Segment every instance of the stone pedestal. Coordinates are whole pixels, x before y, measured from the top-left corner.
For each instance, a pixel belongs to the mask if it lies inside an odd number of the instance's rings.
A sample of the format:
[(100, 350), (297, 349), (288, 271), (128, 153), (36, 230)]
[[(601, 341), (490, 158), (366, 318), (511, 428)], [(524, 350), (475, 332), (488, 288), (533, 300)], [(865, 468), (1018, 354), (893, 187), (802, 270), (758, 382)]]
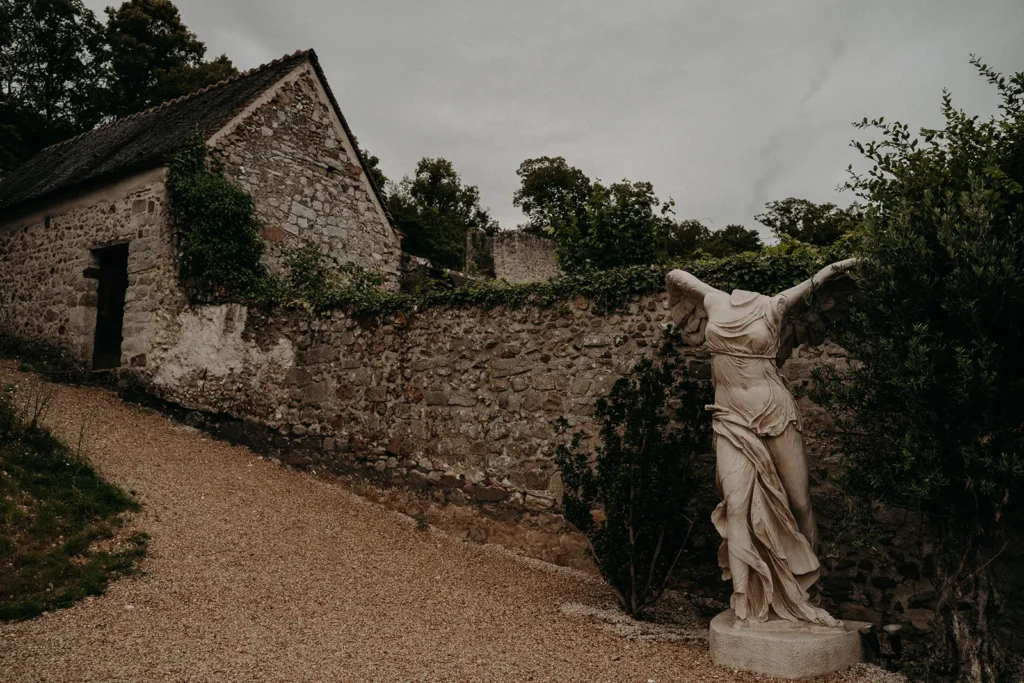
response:
[(711, 623), (709, 640), (711, 658), (715, 664), (739, 670), (760, 673), (780, 678), (794, 679), (824, 675), (844, 669), (867, 660), (858, 630), (865, 622), (844, 622), (843, 628), (832, 628), (801, 622), (774, 620), (761, 624), (734, 626), (735, 616), (731, 609), (714, 617)]

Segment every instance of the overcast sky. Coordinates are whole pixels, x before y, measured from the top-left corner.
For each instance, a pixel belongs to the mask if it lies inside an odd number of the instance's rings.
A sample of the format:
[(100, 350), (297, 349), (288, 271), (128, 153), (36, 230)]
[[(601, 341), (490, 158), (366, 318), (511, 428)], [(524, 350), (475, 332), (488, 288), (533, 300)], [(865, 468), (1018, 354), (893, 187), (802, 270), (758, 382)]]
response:
[[(733, 222), (764, 230), (753, 219), (767, 201), (795, 196), (847, 205), (854, 197), (835, 191), (858, 156), (848, 143), (859, 134), (849, 124), (866, 116), (901, 120), (915, 127), (938, 124), (941, 88), (949, 88), (960, 107), (986, 115), (994, 112), (995, 96), (967, 61), (973, 52), (1002, 72), (1024, 70), (1024, 0), (618, 0), (176, 0), (186, 24), (207, 43), (210, 57), (225, 52), (240, 69), (248, 69), (300, 48), (315, 48), (345, 115), (363, 147), (381, 158), (384, 172), (397, 181), (424, 155), (450, 158), (465, 182), (479, 186), (483, 202), (504, 227), (515, 227), (523, 218), (512, 202), (518, 164), (529, 156), (560, 155), (595, 179), (650, 180), (661, 198), (675, 198), (678, 217), (703, 219), (714, 230)], [(101, 16), (105, 1), (85, 0)]]

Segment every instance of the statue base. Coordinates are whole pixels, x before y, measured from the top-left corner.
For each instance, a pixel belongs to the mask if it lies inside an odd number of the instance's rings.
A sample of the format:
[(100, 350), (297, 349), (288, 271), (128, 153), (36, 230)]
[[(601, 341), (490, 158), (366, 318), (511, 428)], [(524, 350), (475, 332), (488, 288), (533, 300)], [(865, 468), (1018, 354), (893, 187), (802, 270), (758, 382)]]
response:
[(780, 678), (795, 679), (825, 675), (835, 671), (844, 670), (867, 659), (858, 629), (866, 624), (862, 622), (843, 622), (843, 627), (826, 627), (809, 623), (774, 620), (759, 624), (736, 626), (734, 613), (731, 609), (717, 615), (711, 622), (709, 642), (712, 661), (717, 665), (739, 670), (758, 673)]

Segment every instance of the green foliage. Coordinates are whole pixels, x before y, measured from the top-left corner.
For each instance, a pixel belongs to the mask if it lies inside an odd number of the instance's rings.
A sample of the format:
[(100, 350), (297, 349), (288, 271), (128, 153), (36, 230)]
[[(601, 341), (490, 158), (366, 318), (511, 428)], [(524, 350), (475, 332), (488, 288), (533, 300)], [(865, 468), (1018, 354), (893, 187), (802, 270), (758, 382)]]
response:
[(210, 62), (205, 61), (206, 46), (182, 22), (177, 8), (171, 0), (126, 0), (119, 8), (107, 7), (106, 39), (109, 58), (109, 100), (105, 112), (115, 117), (128, 115), (201, 88), (238, 73), (225, 54)]
[(862, 218), (863, 208), (856, 203), (844, 210), (831, 203), (817, 204), (808, 200), (791, 197), (783, 200), (768, 202), (765, 206), (765, 212), (757, 215), (755, 219), (772, 230), (774, 235), (779, 238), (789, 238), (824, 247), (834, 244), (844, 235), (854, 230)]
[(561, 236), (559, 232), (573, 226), (582, 235), (589, 232), (588, 206), (593, 192), (593, 182), (579, 169), (568, 165), (564, 157), (545, 157), (524, 160), (516, 172), (521, 181), (521, 187), (514, 193), (513, 204), (521, 209), (528, 219), (524, 229), (529, 233), (558, 240)]
[(0, 172), (12, 170), (43, 148), (91, 127), (102, 117), (103, 40), (101, 26), (93, 13), (79, 0), (0, 0)]
[(250, 299), (260, 296), (268, 285), (267, 273), (261, 261), (264, 248), (254, 204), (249, 195), (228, 181), (218, 169), (209, 167), (207, 149), (200, 138), (173, 157), (169, 165), (167, 185), (178, 243), (179, 275), (186, 289), (198, 299)]
[(122, 524), (121, 513), (138, 509), (138, 505), (118, 488), (103, 481), (86, 461), (38, 425), (34, 418), (43, 405), (37, 400), (33, 414), (27, 416), (16, 407), (13, 387), (0, 391), (0, 620), (29, 619), (51, 609), (66, 607), (87, 596), (101, 594), (112, 576), (132, 571), (134, 562), (145, 553), (146, 537), (135, 535), (117, 550), (101, 549)]
[(528, 232), (553, 238), (557, 245), (557, 257), (563, 270), (570, 273), (656, 263), (664, 259), (666, 243), (673, 225), (671, 217), (674, 201), (660, 202), (650, 183), (624, 180), (607, 186), (598, 181), (593, 181), (577, 168), (569, 166), (563, 157), (540, 157), (525, 160), (517, 171), (522, 184), (514, 195), (514, 204), (522, 209), (529, 219), (525, 227)]
[(945, 652), (949, 675), (966, 680), (999, 680), (1000, 651), (989, 621), (996, 613), (986, 568), (999, 549), (1004, 522), (1019, 512), (1024, 486), (1024, 353), (1024, 72), (1006, 79), (976, 61), (972, 62), (997, 89), (1002, 101), (1000, 115), (985, 122), (954, 108), (948, 92), (943, 99), (944, 129), (923, 129), (915, 136), (906, 124), (864, 120), (857, 128), (874, 131), (876, 141), (853, 144), (874, 164), (870, 173), (852, 176), (850, 184), (868, 203), (861, 240), (865, 260), (858, 276), (863, 293), (840, 341), (858, 361), (845, 376), (822, 375), (822, 397), (845, 426), (847, 463), (844, 488), (858, 498), (925, 513), (935, 527), (938, 544), (935, 560), (940, 595), (938, 651)]
[(600, 427), (600, 442), (592, 458), (579, 449), (584, 433), (576, 432), (569, 444), (560, 444), (555, 455), (564, 485), (563, 506), (566, 518), (589, 538), (591, 553), (601, 572), (615, 592), (624, 611), (638, 618), (661, 594), (685, 548), (693, 523), (685, 514), (686, 504), (695, 493), (694, 460), (711, 449), (711, 421), (704, 408), (710, 397), (710, 383), (693, 380), (670, 355), (663, 355), (656, 364), (646, 358), (635, 367), (632, 376), (618, 380), (607, 398), (597, 401), (596, 419)]
[(710, 231), (700, 220), (688, 219), (670, 225), (666, 239), (665, 253), (669, 259), (684, 259), (705, 257), (722, 258), (746, 252), (756, 252), (764, 247), (756, 230), (747, 229), (739, 225), (729, 225), (722, 230)]
[(587, 208), (585, 227), (578, 224), (564, 226), (557, 234), (557, 254), (560, 265), (567, 273), (655, 263), (662, 259), (665, 240), (672, 223), (672, 201), (661, 204), (650, 183), (623, 181), (606, 186), (594, 181)]
[(720, 230), (710, 232), (707, 238), (699, 247), (700, 251), (712, 257), (721, 258), (746, 252), (755, 252), (761, 249), (763, 245), (757, 230), (747, 229), (740, 225), (731, 224)]
[(117, 8), (107, 8), (107, 24), (103, 26), (81, 0), (0, 0), (0, 173), (10, 171), (47, 146), (87, 130), (103, 120), (123, 116), (194, 91), (238, 73), (226, 55), (204, 62), (205, 45), (182, 24), (177, 9), (170, 0), (129, 0)]
[(466, 236), (470, 228), (481, 228), (488, 232), (496, 232), (497, 224), (479, 203), (479, 189), (475, 186), (463, 185), (461, 178), (449, 160), (424, 158), (418, 163), (413, 177), (406, 177), (396, 186), (392, 185), (388, 194), (388, 209), (404, 235), (403, 248), (406, 252), (429, 259), (436, 266), (459, 270), (464, 269)]
[(371, 154), (364, 148), (359, 148), (358, 141), (353, 138), (353, 143), (361, 152), (364, 168), (372, 183), (384, 198), (387, 202), (385, 191), (389, 185), (390, 181), (379, 166), (381, 160), (376, 156)]
[[(637, 266), (567, 275), (547, 282), (518, 284), (491, 281), (474, 283), (456, 287), (418, 287), (415, 291), (399, 292), (379, 291), (379, 276), (352, 271), (357, 277), (334, 277), (328, 273), (294, 279), (274, 280), (255, 295), (252, 302), (295, 306), (321, 312), (340, 310), (356, 317), (372, 317), (440, 308), (476, 307), (487, 309), (503, 307), (514, 309), (530, 307), (551, 308), (578, 297), (590, 298), (599, 314), (622, 309), (637, 297), (664, 291), (664, 275), (675, 266), (691, 271), (702, 280), (727, 291), (735, 289), (775, 293), (802, 281), (828, 263), (835, 252), (826, 252), (810, 246), (790, 241), (757, 253), (745, 253), (722, 259), (704, 259), (661, 266)], [(303, 250), (304, 258), (320, 261), (316, 268), (328, 268), (321, 253), (316, 248)], [(303, 288), (302, 281), (316, 285), (310, 289)], [(318, 286), (318, 282), (331, 282), (329, 286)]]

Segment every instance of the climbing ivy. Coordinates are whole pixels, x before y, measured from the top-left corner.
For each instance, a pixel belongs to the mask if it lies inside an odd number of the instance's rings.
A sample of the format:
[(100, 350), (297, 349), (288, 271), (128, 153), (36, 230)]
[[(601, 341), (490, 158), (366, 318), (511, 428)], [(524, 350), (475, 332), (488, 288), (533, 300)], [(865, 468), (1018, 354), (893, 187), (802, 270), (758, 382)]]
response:
[(475, 307), (486, 309), (504, 307), (514, 309), (529, 307), (549, 308), (577, 297), (584, 297), (593, 301), (597, 311), (606, 313), (621, 309), (636, 297), (663, 291), (666, 272), (675, 267), (684, 268), (710, 284), (726, 291), (737, 289), (774, 293), (800, 282), (827, 263), (840, 258), (850, 245), (841, 245), (837, 249), (825, 250), (801, 243), (787, 242), (756, 253), (746, 253), (724, 258), (707, 258), (685, 263), (636, 266), (568, 275), (543, 283), (517, 284), (489, 281), (473, 283), (450, 289), (435, 289), (417, 293), (383, 292), (365, 281), (324, 287), (327, 278), (319, 277), (308, 279), (317, 286), (306, 295), (293, 290), (293, 300), (305, 301), (318, 311), (341, 310), (358, 317), (369, 317), (436, 308)]
[(269, 307), (299, 308), (323, 313), (338, 309), (356, 317), (371, 317), (436, 308), (475, 307), (486, 309), (535, 307), (548, 308), (580, 296), (592, 300), (598, 313), (620, 310), (636, 297), (663, 291), (665, 274), (674, 267), (684, 268), (710, 284), (726, 291), (737, 289), (773, 293), (803, 280), (825, 264), (845, 256), (853, 248), (851, 238), (825, 249), (790, 240), (760, 251), (721, 258), (705, 258), (684, 263), (662, 263), (574, 273), (543, 283), (517, 284), (490, 281), (476, 282), (453, 288), (425, 288), (417, 293), (381, 291), (381, 277), (358, 268), (341, 266), (312, 244), (305, 244), (284, 253), (285, 274), (269, 275), (261, 261), (264, 247), (253, 200), (246, 192), (230, 183), (219, 168), (210, 163), (208, 150), (200, 138), (173, 157), (169, 165), (168, 187), (178, 240), (180, 278), (188, 291), (199, 301), (236, 301)]
[(261, 260), (264, 247), (254, 203), (250, 195), (227, 180), (219, 167), (210, 164), (208, 151), (203, 140), (199, 138), (176, 154), (169, 163), (167, 184), (178, 246), (179, 277), (188, 292), (198, 300), (247, 300), (261, 296), (268, 285), (268, 277)]

